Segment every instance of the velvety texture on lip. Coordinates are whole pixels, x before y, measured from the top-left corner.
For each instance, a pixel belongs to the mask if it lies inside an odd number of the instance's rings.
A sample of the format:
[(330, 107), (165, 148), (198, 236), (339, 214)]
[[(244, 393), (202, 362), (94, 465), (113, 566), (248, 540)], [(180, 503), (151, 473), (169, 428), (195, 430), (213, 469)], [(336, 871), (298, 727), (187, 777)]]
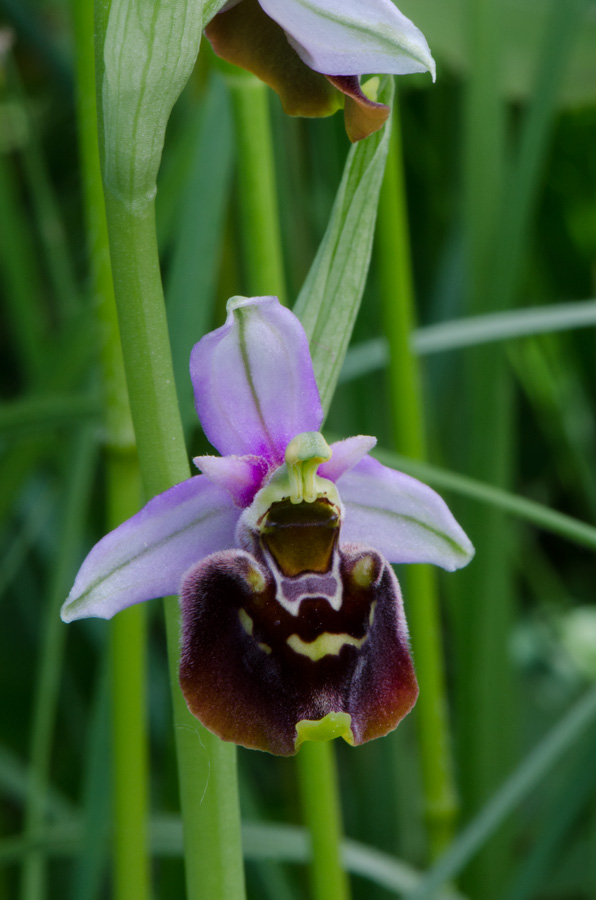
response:
[[(298, 615), (294, 615), (277, 601), (275, 582), (263, 560), (242, 551), (228, 551), (209, 556), (188, 573), (182, 587), (183, 640), (180, 674), (181, 686), (190, 709), (209, 729), (224, 739), (284, 756), (296, 753), (297, 723), (304, 720), (319, 720), (331, 712), (349, 713), (355, 745), (392, 731), (416, 701), (418, 689), (409, 652), (407, 632), (398, 583), (390, 567), (378, 554), (365, 548), (346, 547), (340, 552), (340, 576), (343, 595), (341, 609), (334, 611), (325, 595), (302, 598)], [(354, 569), (364, 556), (372, 561), (374, 579), (364, 587), (353, 576)], [(256, 570), (262, 579), (259, 590), (254, 588)]]

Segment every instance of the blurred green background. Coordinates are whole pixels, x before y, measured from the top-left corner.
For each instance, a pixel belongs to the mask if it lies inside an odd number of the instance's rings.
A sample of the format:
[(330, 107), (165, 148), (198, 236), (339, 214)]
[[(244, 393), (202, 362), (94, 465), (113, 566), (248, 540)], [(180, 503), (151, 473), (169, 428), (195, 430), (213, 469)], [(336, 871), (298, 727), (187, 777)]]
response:
[[(423, 381), (428, 462), (589, 523), (596, 517), (596, 4), (591, 0), (407, 0), (399, 7), (423, 29), (437, 62), (437, 83), (416, 75), (398, 80), (399, 106), (417, 323), (411, 338)], [(0, 0), (0, 537), (0, 795), (0, 899), (18, 896), (20, 865), (33, 854), (49, 860), (37, 897), (109, 897), (110, 739), (107, 681), (108, 624), (91, 620), (64, 627), (57, 614), (84, 555), (106, 530), (98, 327), (90, 276), (77, 139), (71, 10), (68, 0)], [(595, 531), (573, 540), (503, 510), (487, 496), (470, 499), (456, 482), (439, 488), (478, 549), (469, 570), (438, 577), (460, 827), (475, 823), (513, 771), (519, 774), (517, 795), (457, 866), (459, 891), (474, 900), (588, 900), (596, 895), (596, 729), (593, 709), (576, 732), (568, 713), (596, 681)], [(194, 416), (187, 373), (189, 350), (202, 333), (222, 323), (227, 297), (252, 292), (240, 223), (234, 122), (227, 88), (206, 46), (170, 121), (158, 188), (158, 229), (176, 375), (191, 456), (207, 449)], [(337, 745), (346, 836), (421, 871), (429, 866), (415, 711), (393, 735), (355, 750)], [(349, 147), (340, 116), (321, 121), (289, 120), (272, 94), (270, 101), (288, 305), (294, 303), (324, 231)], [(283, 900), (308, 896), (301, 825), (294, 763), (240, 749), (241, 797), (245, 821), (249, 897)], [(362, 307), (326, 428), (333, 435), (376, 434), (384, 449), (416, 456), (399, 421), (400, 385), (394, 380), (376, 248)], [(161, 606), (154, 602), (150, 611), (148, 658), (154, 896), (183, 896), (175, 762)], [(388, 859), (369, 853), (352, 883), (354, 900), (378, 900), (402, 894), (383, 873)], [(34, 840), (23, 837), (31, 786), (46, 767), (49, 786), (42, 810), (43, 828)], [(406, 570), (400, 573), (407, 610), (417, 601)], [(470, 331), (463, 319), (497, 314)], [(519, 308), (536, 312), (526, 327)]]

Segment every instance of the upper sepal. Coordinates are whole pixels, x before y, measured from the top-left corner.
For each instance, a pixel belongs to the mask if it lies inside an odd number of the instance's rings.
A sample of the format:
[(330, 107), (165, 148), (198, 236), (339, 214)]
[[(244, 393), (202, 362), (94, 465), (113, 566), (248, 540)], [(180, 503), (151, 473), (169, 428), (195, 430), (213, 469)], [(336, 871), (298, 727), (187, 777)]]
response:
[(197, 412), (206, 435), (214, 447), (223, 455), (261, 455), (270, 467), (282, 465), (287, 444), (301, 431), (318, 431), (323, 415), (305, 332), (298, 319), (274, 297), (235, 298), (228, 301), (228, 316), (225, 324), (201, 339), (192, 350), (190, 368)]
[(372, 73), (401, 74), (430, 70), (434, 81), (435, 66), (424, 36), (389, 0), (368, 0), (367, 5), (358, 0), (283, 0), (242, 0), (227, 4), (223, 11), (212, 19), (205, 32), (218, 56), (255, 74), (277, 92), (286, 114), (313, 117), (330, 115), (343, 106), (347, 134), (352, 142), (359, 141), (381, 128), (389, 115), (389, 107), (371, 99), (361, 90), (359, 76)]
[(412, 477), (384, 466), (368, 455), (338, 480), (337, 486), (345, 507), (345, 517), (342, 533), (344, 540), (371, 543), (391, 563), (430, 563), (452, 571), (468, 564), (475, 552), (468, 537), (456, 521), (442, 498), (431, 488)]
[(108, 619), (121, 610), (142, 601), (177, 593), (184, 573), (202, 557), (233, 544), (235, 529), (240, 513), (225, 490), (213, 484), (206, 477), (198, 475), (179, 484), (152, 499), (135, 515), (106, 536), (93, 547), (81, 566), (70, 594), (60, 610), (64, 622), (91, 616)]
[(285, 0), (258, 0), (265, 12), (281, 26), (303, 61), (311, 68), (326, 75), (399, 74), (429, 71), (435, 79), (435, 64), (423, 34), (409, 19), (400, 12), (391, 0)]

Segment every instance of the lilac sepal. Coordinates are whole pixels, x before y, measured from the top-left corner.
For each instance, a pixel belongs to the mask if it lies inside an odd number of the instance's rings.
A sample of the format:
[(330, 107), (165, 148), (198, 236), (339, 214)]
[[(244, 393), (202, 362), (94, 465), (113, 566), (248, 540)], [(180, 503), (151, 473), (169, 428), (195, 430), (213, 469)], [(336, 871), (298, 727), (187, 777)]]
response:
[(474, 554), (473, 546), (439, 495), (430, 488), (412, 477), (384, 466), (372, 457), (365, 457), (349, 472), (339, 479), (338, 488), (345, 507), (345, 518), (342, 528), (342, 542), (367, 543), (374, 547), (389, 561), (395, 563), (431, 563), (452, 571), (466, 565)]
[(332, 455), (330, 460), (320, 465), (318, 469), (318, 475), (335, 482), (343, 475), (354, 467), (377, 443), (377, 438), (370, 436), (358, 435), (330, 444)]
[(88, 615), (109, 619), (118, 611), (145, 600), (177, 593), (184, 573), (205, 556), (233, 545), (235, 527), (241, 511), (232, 504), (230, 496), (224, 489), (213, 484), (204, 476), (198, 475), (175, 486), (149, 501), (137, 514), (107, 535), (93, 548), (81, 566), (73, 588), (61, 611), (61, 616), (65, 623)]
[(224, 457), (203, 456), (192, 459), (196, 466), (211, 482), (221, 487), (229, 493), (234, 504), (242, 510), (251, 504), (255, 495), (262, 485), (268, 471), (266, 462), (260, 457), (254, 456), (228, 456)]
[(274, 297), (236, 298), (228, 301), (228, 318), (223, 326), (202, 338), (192, 351), (190, 367), (197, 411), (206, 435), (211, 443), (222, 455), (260, 455), (271, 465), (281, 465), (286, 446), (295, 435), (304, 431), (318, 431), (323, 415), (310, 357), (307, 338), (299, 320)]
[(326, 75), (358, 75), (375, 73), (402, 74), (430, 71), (434, 80), (436, 68), (427, 43), (421, 31), (388, 0), (290, 0), (258, 0), (261, 6), (269, 16), (283, 28), (291, 44), (304, 62), (311, 68)]

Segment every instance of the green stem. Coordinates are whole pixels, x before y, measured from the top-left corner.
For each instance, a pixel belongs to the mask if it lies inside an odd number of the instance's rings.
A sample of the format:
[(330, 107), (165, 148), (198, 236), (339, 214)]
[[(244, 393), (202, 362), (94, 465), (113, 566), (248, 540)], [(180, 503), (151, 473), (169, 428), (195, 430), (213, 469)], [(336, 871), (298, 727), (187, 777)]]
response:
[[(141, 199), (133, 205), (106, 190), (105, 199), (114, 287), (128, 390), (143, 483), (146, 495), (152, 496), (189, 477), (189, 466), (177, 400), (165, 310), (156, 237), (154, 200)], [(245, 897), (235, 747), (224, 743), (207, 732), (188, 711), (178, 684), (178, 663), (180, 639), (179, 605), (175, 598), (167, 598), (164, 604), (184, 839), (187, 900), (241, 900)], [(97, 80), (102, 78), (102, 62), (109, 11), (109, 0), (96, 0), (96, 44)], [(135, 147), (123, 147), (117, 149), (134, 155)], [(100, 126), (99, 143), (101, 148), (104, 142), (103, 131)], [(98, 107), (98, 121), (103, 123), (103, 111)]]
[(131, 409), (144, 487), (147, 495), (152, 496), (190, 476), (190, 470), (181, 425), (175, 388), (160, 273), (153, 202), (148, 202), (134, 211), (108, 191), (105, 198), (114, 286)]
[(317, 743), (305, 742), (297, 755), (297, 763), (302, 806), (305, 822), (310, 834), (313, 858), (311, 869), (312, 897), (316, 900), (346, 900), (350, 897), (348, 876), (342, 865), (341, 846), (342, 834), (341, 811), (338, 780), (333, 746), (327, 742)]
[[(227, 76), (234, 104), (240, 176), (239, 185), (243, 215), (242, 238), (247, 259), (250, 263), (249, 275), (251, 287), (258, 293), (271, 292), (283, 298), (284, 289), (279, 220), (270, 121), (267, 103), (267, 88), (254, 77), (242, 75)], [(312, 867), (312, 884), (316, 900), (346, 900), (349, 896), (349, 883), (341, 865), (341, 814), (333, 747), (327, 744), (306, 744), (301, 749), (297, 759), (302, 806), (306, 822), (311, 834), (313, 856)]]
[(189, 712), (178, 684), (178, 658), (180, 642), (179, 625), (179, 607), (177, 598), (169, 597), (165, 601), (167, 640), (171, 683), (183, 826), (184, 851), (188, 900), (243, 900), (245, 894), (238, 794), (237, 757), (235, 746), (222, 741), (202, 726)]
[[(77, 94), (81, 158), (88, 234), (92, 236), (91, 265), (102, 343), (102, 358), (108, 499), (107, 527), (111, 530), (137, 511), (141, 494), (138, 465), (126, 388), (113, 289), (97, 136), (97, 120), (93, 34), (93, 6), (74, 1), (72, 11), (76, 33), (76, 50)], [(144, 900), (150, 896), (150, 879), (147, 830), (149, 798), (145, 678), (145, 609), (139, 606), (125, 611), (111, 623), (111, 672), (114, 814), (114, 896), (120, 900), (131, 897)]]
[[(476, 547), (476, 560), (457, 578), (458, 594), (453, 603), (456, 703), (458, 723), (458, 757), (463, 814), (468, 819), (498, 786), (514, 757), (513, 740), (517, 695), (508, 645), (515, 611), (515, 597), (510, 554), (511, 529), (499, 511), (494, 508), (467, 507), (463, 512), (464, 524)], [(500, 61), (495, 34), (500, 33), (502, 8), (496, 0), (469, 0), (467, 23), (471, 65), (464, 110), (463, 184), (467, 311), (472, 314), (497, 311), (513, 298), (493, 294), (497, 268), (508, 265), (496, 227), (503, 199), (512, 202), (504, 192), (506, 109), (500, 88)], [(512, 481), (514, 415), (512, 382), (500, 347), (471, 348), (464, 361), (467, 395), (459, 425), (466, 437), (456, 450), (465, 454), (467, 471), (475, 478), (506, 488)], [(494, 900), (502, 895), (512, 847), (510, 826), (497, 833), (466, 872), (462, 887), (471, 895)]]
[(268, 103), (268, 87), (254, 76), (235, 69), (233, 74), (228, 74), (226, 80), (231, 93), (236, 130), (237, 157), (242, 235), (247, 283), (248, 296), (273, 295), (284, 301), (286, 291), (282, 256), (271, 130)]
[[(118, 900), (143, 900), (150, 896), (150, 873), (148, 847), (148, 816), (149, 796), (148, 773), (148, 736), (146, 706), (146, 614), (144, 606), (140, 605), (124, 611), (110, 623), (110, 646), (114, 820), (114, 897)], [(114, 527), (138, 510), (140, 491), (138, 459), (134, 450), (120, 454), (111, 449), (107, 462), (109, 502), (108, 526)]]
[[(418, 364), (410, 349), (410, 338), (415, 322), (415, 305), (412, 281), (407, 212), (397, 100), (396, 96), (393, 111), (393, 127), (385, 176), (381, 190), (378, 214), (377, 244), (379, 279), (385, 326), (390, 349), (389, 372), (390, 393), (395, 442), (399, 451), (415, 459), (424, 460), (426, 444), (423, 403)], [(428, 565), (408, 568), (407, 585), (411, 601), (407, 607), (420, 692), (416, 713), (431, 857), (437, 857), (452, 839), (457, 808), (447, 714), (447, 705), (436, 576)]]
[[(157, 251), (153, 201), (133, 209), (108, 192), (105, 197), (114, 284), (130, 402), (144, 487), (147, 495), (152, 496), (189, 477), (189, 468), (176, 396)], [(179, 608), (176, 600), (171, 598), (165, 602), (166, 623), (184, 835), (187, 893), (188, 899), (235, 900), (244, 896), (244, 884), (234, 747), (208, 734), (189, 713), (178, 686)]]

